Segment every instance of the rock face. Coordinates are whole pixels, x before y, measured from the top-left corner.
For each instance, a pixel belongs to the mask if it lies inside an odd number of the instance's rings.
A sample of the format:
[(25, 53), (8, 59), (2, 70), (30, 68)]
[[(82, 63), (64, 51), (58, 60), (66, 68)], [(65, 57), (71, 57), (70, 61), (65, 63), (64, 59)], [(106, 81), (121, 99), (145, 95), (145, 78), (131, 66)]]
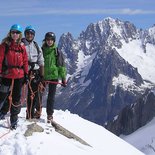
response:
[(66, 88), (61, 89), (60, 93), (56, 97), (56, 108), (65, 110), (66, 109), (81, 116), (86, 119), (96, 123), (104, 126), (105, 122), (111, 121), (117, 115), (127, 106), (130, 106), (136, 102), (141, 97), (145, 90), (142, 86), (145, 82), (138, 70), (140, 70), (132, 65), (122, 57), (118, 51), (122, 48), (124, 44), (128, 44), (135, 41), (140, 42), (137, 46), (142, 50), (142, 54), (148, 51), (147, 44), (155, 45), (155, 27), (153, 27), (147, 31), (139, 30), (131, 23), (126, 21), (124, 22), (117, 19), (107, 18), (95, 24), (90, 24), (85, 31), (82, 31), (78, 39), (74, 39), (70, 33), (64, 34), (61, 37), (59, 41), (59, 47), (61, 51), (65, 54), (68, 71), (68, 76), (70, 76), (70, 80)]
[[(135, 81), (135, 85), (140, 86), (143, 82), (142, 78), (141, 77), (138, 73), (136, 69), (126, 62), (119, 56), (115, 50), (110, 49), (106, 50), (108, 51), (100, 52), (98, 58), (94, 60), (91, 68), (85, 79), (85, 83), (90, 80), (90, 84), (81, 92), (80, 89), (83, 89), (82, 86), (75, 84), (77, 86), (72, 89), (77, 89), (73, 91), (69, 90), (73, 88), (66, 88), (62, 95), (63, 101), (63, 105), (62, 103), (61, 108), (66, 108), (73, 112), (78, 114), (83, 117), (91, 121), (93, 121), (99, 124), (104, 124), (104, 122), (113, 118), (116, 114), (121, 109), (127, 105), (134, 102), (140, 94), (139, 92), (135, 91), (134, 93), (127, 90), (123, 90), (119, 85), (115, 90), (115, 88), (112, 83), (113, 83), (113, 77), (118, 77), (120, 73), (134, 79)], [(116, 95), (111, 95), (111, 94), (115, 94)], [(79, 81), (79, 79), (76, 80)]]
[(105, 126), (106, 128), (117, 135), (123, 134), (126, 135), (130, 134), (139, 128), (147, 124), (155, 115), (155, 96), (154, 89), (150, 90), (147, 90), (144, 95), (142, 95), (138, 101), (134, 104), (127, 106), (121, 110), (121, 111), (117, 117), (112, 121), (109, 121)]

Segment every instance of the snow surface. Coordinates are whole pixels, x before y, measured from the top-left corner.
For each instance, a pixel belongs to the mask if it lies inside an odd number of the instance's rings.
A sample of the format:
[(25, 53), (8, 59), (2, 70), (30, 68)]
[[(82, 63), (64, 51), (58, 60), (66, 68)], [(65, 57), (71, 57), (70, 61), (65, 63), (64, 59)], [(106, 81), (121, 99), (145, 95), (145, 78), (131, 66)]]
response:
[(147, 45), (146, 43), (146, 54), (144, 51), (142, 47), (142, 44), (140, 40), (133, 40), (128, 43), (127, 43), (123, 41), (122, 42), (123, 45), (121, 49), (117, 49), (118, 53), (127, 61), (128, 61), (133, 67), (138, 68), (138, 71), (143, 78), (143, 79), (148, 80), (154, 83), (155, 83), (155, 60), (155, 46), (152, 45), (148, 43)]
[(144, 82), (145, 83), (140, 86), (141, 87), (136, 86), (135, 82), (134, 81), (136, 80), (122, 74), (118, 74), (120, 75), (118, 77), (114, 77), (112, 81), (113, 83), (111, 84), (115, 86), (115, 88), (119, 85), (121, 87), (125, 90), (131, 91), (132, 92), (134, 90), (140, 91), (144, 91), (144, 87), (145, 88), (152, 86), (148, 83)]
[(26, 109), (23, 107), (19, 116), (19, 124), (17, 130), (9, 131), (8, 127), (9, 123), (9, 116), (7, 116), (5, 120), (0, 120), (0, 155), (45, 155), (43, 154), (49, 155), (53, 154), (54, 155), (73, 155), (71, 154), (78, 155), (142, 155), (144, 154), (120, 138), (111, 133), (101, 126), (95, 124), (83, 119), (76, 114), (72, 114), (68, 111), (55, 110), (54, 116), (54, 120), (66, 128), (80, 137), (92, 146), (92, 147), (84, 145), (72, 139), (69, 139), (56, 132), (50, 125), (46, 123), (46, 117), (45, 108), (43, 108), (43, 112), (42, 116), (40, 120), (37, 124), (44, 128), (44, 132), (40, 133), (33, 133), (33, 135), (27, 138), (23, 135), (27, 129), (27, 125), (33, 123), (25, 119), (25, 113)]
[(145, 153), (147, 155), (155, 155), (155, 118), (153, 119), (148, 124), (143, 127), (139, 128), (138, 130), (131, 134), (127, 136), (125, 136), (121, 135), (120, 137), (137, 148), (138, 149)]

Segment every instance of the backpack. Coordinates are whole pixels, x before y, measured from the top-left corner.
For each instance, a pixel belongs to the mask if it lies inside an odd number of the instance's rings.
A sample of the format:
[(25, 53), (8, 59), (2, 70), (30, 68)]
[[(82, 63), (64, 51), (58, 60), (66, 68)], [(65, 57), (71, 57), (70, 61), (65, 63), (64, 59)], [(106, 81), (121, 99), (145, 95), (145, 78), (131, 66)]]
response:
[(62, 52), (60, 52), (58, 48), (57, 48), (55, 52), (56, 54), (57, 62), (57, 66), (65, 66), (64, 56)]

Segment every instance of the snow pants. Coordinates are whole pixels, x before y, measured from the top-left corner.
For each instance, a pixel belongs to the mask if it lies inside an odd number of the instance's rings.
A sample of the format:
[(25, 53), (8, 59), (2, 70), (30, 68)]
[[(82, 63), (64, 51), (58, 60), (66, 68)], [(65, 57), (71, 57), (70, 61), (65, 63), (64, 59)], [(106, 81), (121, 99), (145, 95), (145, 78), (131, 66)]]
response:
[[(54, 105), (55, 99), (56, 89), (57, 85), (55, 84), (49, 83), (48, 95), (47, 100), (47, 104), (46, 109), (47, 115), (53, 115), (54, 111)], [(54, 80), (54, 82), (57, 82), (57, 80)]]
[(8, 97), (10, 93), (10, 88), (12, 81), (12, 79), (8, 79), (4, 78), (2, 80), (2, 85), (0, 87), (0, 113), (1, 113), (5, 115), (9, 110), (9, 106), (10, 108), (10, 122), (12, 123), (17, 122), (18, 118), (18, 114), (20, 113), (21, 107), (20, 101), (22, 88), (23, 80), (23, 78), (19, 79), (14, 79), (14, 83), (12, 93), (12, 104), (10, 105), (8, 98)]

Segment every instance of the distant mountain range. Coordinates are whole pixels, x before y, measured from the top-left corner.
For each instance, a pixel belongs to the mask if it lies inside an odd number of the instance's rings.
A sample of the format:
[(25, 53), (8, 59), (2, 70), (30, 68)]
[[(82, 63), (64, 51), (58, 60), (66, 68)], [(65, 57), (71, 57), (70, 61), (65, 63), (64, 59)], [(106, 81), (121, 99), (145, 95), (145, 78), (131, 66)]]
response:
[[(149, 121), (155, 114), (155, 109), (151, 114), (143, 123), (138, 123), (144, 118), (138, 115), (144, 115), (144, 113), (138, 114), (146, 102), (142, 104), (141, 103), (149, 94), (153, 88), (155, 83), (155, 26), (153, 26), (147, 30), (137, 29), (133, 24), (128, 21), (122, 21), (118, 19), (107, 18), (102, 21), (88, 25), (85, 31), (82, 31), (78, 38), (74, 39), (71, 33), (63, 34), (60, 38), (58, 48), (65, 54), (68, 71), (68, 76), (70, 79), (66, 88), (63, 88), (56, 98), (56, 109), (67, 109), (74, 113), (75, 113), (88, 120), (104, 126), (116, 134), (126, 133), (127, 134), (132, 132)], [(130, 115), (124, 118), (127, 114), (124, 109), (127, 107), (135, 108), (138, 104), (139, 112), (137, 109), (137, 114), (133, 113), (135, 119), (130, 126), (130, 130), (125, 124), (130, 122), (126, 122), (133, 118)], [(155, 100), (151, 95), (152, 106), (145, 111), (149, 113), (150, 108), (154, 108)], [(135, 124), (136, 122), (136, 126), (134, 129)]]

